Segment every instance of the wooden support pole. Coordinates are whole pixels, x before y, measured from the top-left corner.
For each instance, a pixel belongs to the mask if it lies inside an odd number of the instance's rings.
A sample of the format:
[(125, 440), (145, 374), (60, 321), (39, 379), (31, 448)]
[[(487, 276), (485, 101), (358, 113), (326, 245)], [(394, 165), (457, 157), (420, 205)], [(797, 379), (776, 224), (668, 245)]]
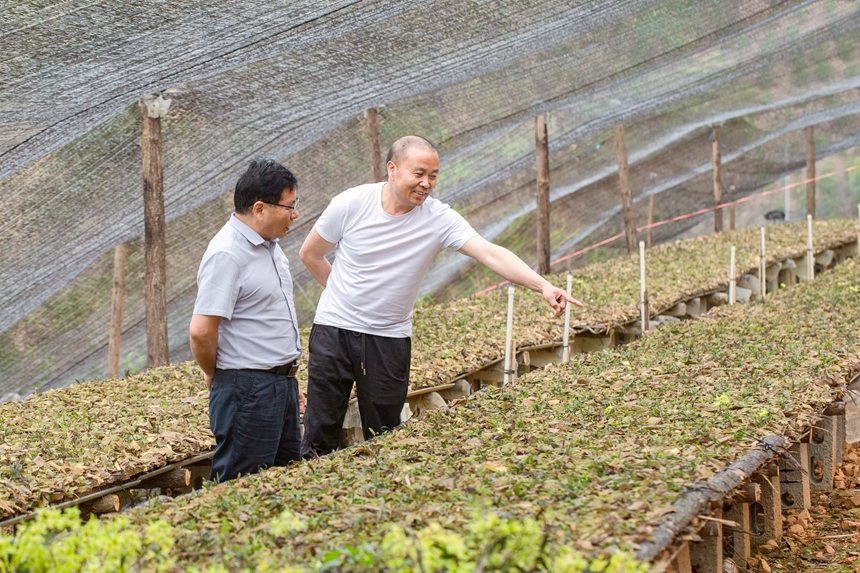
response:
[(816, 178), (815, 167), (816, 157), (813, 126), (809, 126), (805, 128), (806, 140), (806, 194), (807, 214), (814, 217), (816, 212), (815, 193), (815, 176)]
[(715, 208), (714, 213), (715, 233), (720, 233), (723, 229), (722, 209), (718, 206), (722, 202), (721, 165), (721, 153), (719, 143), (719, 128), (716, 126), (712, 126), (712, 159), (713, 181), (714, 204)]
[(655, 197), (653, 194), (649, 196), (648, 213), (648, 225), (646, 237), (646, 247), (650, 249), (652, 245), (653, 239), (654, 208), (655, 202)]
[(165, 216), (163, 194), (163, 165), (161, 139), (161, 119), (167, 112), (169, 101), (155, 96), (146, 96), (140, 99), (139, 106), (142, 120), (141, 145), (144, 184), (145, 246), (145, 292), (147, 347), (147, 367), (166, 365), (169, 361), (166, 307)]
[(629, 169), (626, 149), (624, 139), (624, 128), (622, 123), (619, 123), (614, 126), (614, 135), (617, 160), (619, 168), (619, 183), (622, 202), (623, 216), (628, 253), (632, 254), (636, 252), (637, 237), (632, 201), (632, 193), (629, 181)]
[(118, 512), (129, 501), (129, 497), (126, 492), (122, 491), (105, 495), (88, 503), (82, 504), (81, 508), (84, 513), (90, 513), (98, 515)]
[(537, 248), (538, 270), (539, 274), (545, 275), (550, 273), (550, 234), (549, 230), (550, 210), (549, 196), (550, 180), (548, 141), (547, 128), (545, 116), (541, 115), (535, 118), (535, 142), (537, 177), (537, 223), (536, 227), (537, 237)]
[(367, 125), (369, 144), (369, 156), (372, 182), (378, 182), (384, 179), (383, 173), (385, 172), (382, 165), (378, 119), (378, 110), (375, 108), (370, 108), (365, 111), (365, 116)]
[(737, 203), (733, 202), (729, 204), (729, 230), (735, 230), (736, 226), (736, 204)]
[(128, 247), (126, 243), (122, 243), (114, 249), (112, 305), (111, 313), (112, 317), (109, 342), (108, 363), (108, 378), (116, 378), (119, 374), (121, 345), (122, 327), (124, 305), (125, 285), (126, 263)]

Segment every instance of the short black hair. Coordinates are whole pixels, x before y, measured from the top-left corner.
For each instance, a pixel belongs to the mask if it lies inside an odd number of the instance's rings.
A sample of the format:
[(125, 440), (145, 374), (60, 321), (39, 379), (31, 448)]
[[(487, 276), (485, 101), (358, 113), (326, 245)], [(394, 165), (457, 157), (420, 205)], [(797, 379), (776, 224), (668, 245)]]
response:
[(234, 191), (234, 208), (237, 213), (246, 213), (256, 201), (262, 201), (268, 203), (276, 203), (280, 201), (283, 191), (287, 189), (296, 190), (298, 185), (295, 175), (280, 163), (271, 159), (253, 160), (246, 170), (239, 178)]

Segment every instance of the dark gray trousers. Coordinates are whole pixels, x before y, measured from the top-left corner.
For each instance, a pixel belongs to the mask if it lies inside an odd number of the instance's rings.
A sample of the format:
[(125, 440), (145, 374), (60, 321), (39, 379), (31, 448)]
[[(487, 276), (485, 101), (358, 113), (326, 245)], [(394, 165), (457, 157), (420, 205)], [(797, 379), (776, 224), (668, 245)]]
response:
[(392, 429), (400, 424), (400, 415), (408, 392), (411, 354), (411, 339), (385, 337), (361, 333), (329, 326), (314, 324), (309, 339), (308, 380), (307, 404), (304, 419), (304, 436), (302, 442), (302, 457), (310, 458), (328, 453), (341, 446), (341, 431), (352, 387), (355, 381), (364, 436), (367, 440), (384, 431)]
[(216, 439), (216, 448), (212, 462), (210, 479), (224, 481), (259, 471), (268, 467), (285, 465), (291, 461), (299, 460), (301, 440), (298, 403), (298, 384), (296, 378), (259, 370), (216, 370), (211, 389), (209, 407), (210, 427)]

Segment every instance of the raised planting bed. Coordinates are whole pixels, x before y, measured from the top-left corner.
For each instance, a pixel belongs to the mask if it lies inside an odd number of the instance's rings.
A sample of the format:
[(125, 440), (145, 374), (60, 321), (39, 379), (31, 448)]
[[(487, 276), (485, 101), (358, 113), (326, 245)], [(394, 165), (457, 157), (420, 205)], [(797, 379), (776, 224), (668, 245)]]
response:
[[(145, 472), (161, 471), (167, 463), (185, 464), (214, 445), (208, 429), (207, 396), (193, 363), (156, 369), (120, 380), (84, 383), (34, 396), (20, 403), (0, 404), (0, 519), (12, 517), (41, 505), (61, 503), (140, 478)], [(417, 394), (441, 383), (448, 384), (502, 358), (505, 295), (501, 292), (440, 306), (420, 306), (416, 311), (413, 353), (413, 385)], [(648, 280), (652, 311), (655, 315), (687, 299), (726, 288), (729, 244), (738, 245), (738, 275), (757, 267), (758, 232), (741, 231), (654, 248), (648, 252)], [(638, 271), (636, 258), (625, 257), (576, 271), (574, 294), (589, 305), (573, 314), (574, 325), (581, 338), (622, 328), (638, 317)], [(561, 339), (561, 321), (551, 316), (539, 296), (519, 290), (514, 334), (520, 346), (543, 344)], [(768, 265), (779, 268), (784, 260), (804, 255), (806, 229), (797, 225), (768, 227)], [(852, 222), (817, 222), (815, 251), (822, 253), (849, 245), (857, 236)]]
[[(683, 521), (677, 509), (703, 492), (717, 498), (732, 491), (718, 492), (716, 479), (730, 464), (767, 449), (761, 445), (797, 443), (860, 367), (857, 333), (860, 326), (860, 263), (850, 261), (813, 282), (773, 295), (766, 304), (724, 307), (699, 320), (671, 325), (609, 352), (575, 355), (569, 364), (531, 373), (504, 388), (478, 393), (450, 410), (435, 412), (392, 433), (315, 461), (272, 470), (126, 513), (134, 528), (164, 520), (170, 526), (171, 556), (181, 566), (223, 565), (230, 569), (290, 566), (310, 570), (338, 563), (341, 570), (375, 570), (374, 558), (390, 559), (391, 538), (407, 548), (428, 531), (437, 531), (436, 545), (455, 558), (464, 539), (473, 539), (475, 523), (495, 515), (519, 524), (536, 523), (542, 551), (554, 556), (577, 550), (590, 558), (622, 551), (656, 559), (680, 540), (660, 538), (667, 523)], [(500, 556), (494, 529), (488, 526), (477, 555)], [(695, 512), (686, 527), (680, 522), (678, 532), (690, 536), (698, 518)]]

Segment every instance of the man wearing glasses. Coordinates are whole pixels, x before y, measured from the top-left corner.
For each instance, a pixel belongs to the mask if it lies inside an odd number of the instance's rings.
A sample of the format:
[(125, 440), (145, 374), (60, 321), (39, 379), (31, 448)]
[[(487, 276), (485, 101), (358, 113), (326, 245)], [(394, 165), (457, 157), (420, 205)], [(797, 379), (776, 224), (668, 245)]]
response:
[(210, 242), (200, 265), (197, 278), (198, 292), (189, 330), (192, 354), (202, 370), (204, 382), (210, 392), (209, 411), (211, 429), (216, 439), (210, 479), (222, 481), (300, 459), (299, 403), (302, 399), (295, 376), (301, 352), (289, 263), (278, 243), (298, 218), (297, 179), (287, 168), (272, 160), (252, 161), (237, 182), (234, 193), (235, 212)]
[[(440, 164), (437, 151), (425, 138), (410, 135), (396, 140), (387, 154), (387, 181), (350, 188), (332, 199), (301, 247), (300, 258), (315, 279), (324, 286), (309, 341), (308, 394), (302, 455), (307, 458), (326, 453), (340, 446), (341, 428), (352, 387), (355, 380), (364, 435), (367, 439), (400, 423), (400, 415), (407, 394), (411, 354), (411, 317), (419, 286), (435, 255), (443, 248), (454, 249), (477, 260), (510, 281), (541, 293), (556, 313), (561, 313), (567, 303), (581, 304), (544, 279), (509, 250), (484, 240), (462, 217), (445, 204), (429, 196), (435, 186)], [(325, 256), (334, 250), (334, 263), (329, 263)]]

